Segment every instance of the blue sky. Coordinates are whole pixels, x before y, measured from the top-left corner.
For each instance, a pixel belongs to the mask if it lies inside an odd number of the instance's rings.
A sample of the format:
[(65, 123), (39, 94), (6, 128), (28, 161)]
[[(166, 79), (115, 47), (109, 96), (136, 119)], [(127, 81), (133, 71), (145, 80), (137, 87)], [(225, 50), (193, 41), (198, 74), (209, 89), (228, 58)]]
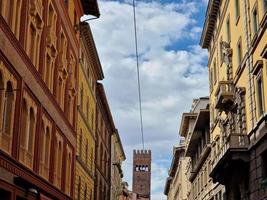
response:
[[(145, 148), (152, 150), (152, 200), (163, 200), (167, 198), (163, 195), (165, 182), (171, 162), (173, 146), (179, 143), (178, 132), (182, 113), (190, 110), (192, 99), (208, 95), (207, 52), (198, 46), (207, 4), (207, 0), (164, 0), (137, 0), (137, 25), (139, 48), (139, 52), (142, 56), (140, 63), (141, 89), (142, 95)], [(129, 184), (131, 190), (132, 174), (132, 150), (142, 148), (141, 139), (138, 100), (136, 65), (134, 57), (135, 50), (134, 43), (133, 16), (131, 4), (132, 0), (106, 0), (99, 3), (101, 14), (100, 18), (90, 22), (105, 76), (104, 84), (115, 123), (120, 133), (127, 159), (123, 166), (125, 176), (124, 178)]]

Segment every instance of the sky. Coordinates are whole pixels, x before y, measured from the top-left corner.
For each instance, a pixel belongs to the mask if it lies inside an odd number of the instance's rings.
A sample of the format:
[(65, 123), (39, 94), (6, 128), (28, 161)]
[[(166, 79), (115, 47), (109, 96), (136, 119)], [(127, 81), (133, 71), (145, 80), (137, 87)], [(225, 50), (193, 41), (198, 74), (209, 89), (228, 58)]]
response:
[[(179, 144), (178, 132), (182, 113), (190, 111), (192, 99), (209, 95), (208, 94), (207, 51), (200, 48), (199, 42), (208, 0), (136, 0), (137, 31), (139, 48), (141, 89), (143, 110), (143, 117), (145, 148), (152, 150), (152, 183), (151, 188), (152, 200), (165, 200), (164, 191), (165, 181), (168, 176), (168, 171), (171, 164), (173, 146)], [(100, 18), (89, 22), (92, 30), (105, 77), (103, 82), (115, 124), (119, 131), (127, 159), (123, 164), (124, 180), (128, 182), (130, 190), (132, 183), (132, 159), (133, 149), (142, 149), (140, 126), (137, 78), (135, 55), (132, 0), (99, 0), (99, 6), (101, 14)]]

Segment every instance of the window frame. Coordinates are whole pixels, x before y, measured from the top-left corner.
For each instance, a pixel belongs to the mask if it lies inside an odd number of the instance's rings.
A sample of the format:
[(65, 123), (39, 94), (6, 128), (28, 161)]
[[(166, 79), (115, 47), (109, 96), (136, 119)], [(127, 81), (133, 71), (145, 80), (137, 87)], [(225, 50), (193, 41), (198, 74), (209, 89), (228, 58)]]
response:
[(237, 26), (240, 16), (240, 0), (235, 0), (235, 16), (236, 24)]
[(242, 45), (242, 39), (240, 36), (237, 43), (237, 49), (236, 47), (237, 51), (237, 67), (241, 65), (242, 63), (243, 56)]
[[(260, 117), (264, 114), (265, 110), (264, 99), (264, 88), (263, 79), (262, 70), (261, 68), (256, 76), (255, 80), (256, 82), (256, 95), (257, 101), (258, 113), (258, 117)], [(259, 93), (259, 82), (261, 83), (260, 88), (260, 92), (262, 93)]]
[[(252, 25), (253, 35), (255, 36), (257, 33), (259, 29), (259, 15), (257, 3), (256, 2), (252, 10), (252, 11), (251, 15), (252, 13), (252, 18), (251, 22), (252, 20)], [(256, 12), (256, 16), (255, 14)]]
[(230, 45), (231, 39), (231, 25), (230, 14), (227, 18), (226, 23), (226, 31), (227, 41)]

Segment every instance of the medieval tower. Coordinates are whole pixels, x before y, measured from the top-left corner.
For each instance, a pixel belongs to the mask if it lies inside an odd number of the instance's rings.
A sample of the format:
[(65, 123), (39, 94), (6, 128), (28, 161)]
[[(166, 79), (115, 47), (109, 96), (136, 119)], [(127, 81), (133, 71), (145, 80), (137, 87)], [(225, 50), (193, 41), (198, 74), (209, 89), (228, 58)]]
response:
[(137, 199), (145, 199), (150, 200), (150, 196), (151, 176), (151, 151), (149, 150), (134, 150), (133, 155), (133, 193), (137, 193)]

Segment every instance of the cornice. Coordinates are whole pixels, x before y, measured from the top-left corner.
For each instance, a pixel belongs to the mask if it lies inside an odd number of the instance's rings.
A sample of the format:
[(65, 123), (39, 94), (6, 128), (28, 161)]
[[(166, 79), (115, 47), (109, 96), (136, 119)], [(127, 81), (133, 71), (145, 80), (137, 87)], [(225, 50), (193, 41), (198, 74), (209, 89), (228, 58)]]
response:
[(93, 62), (93, 66), (94, 66), (92, 69), (96, 75), (96, 80), (102, 80), (104, 79), (104, 75), (99, 57), (97, 51), (91, 30), (89, 24), (85, 22), (81, 22), (80, 25), (81, 37), (84, 42), (85, 45), (84, 45), (87, 51), (88, 56), (90, 57)]
[(200, 44), (202, 48), (208, 48), (210, 41), (212, 37), (213, 31), (216, 24), (216, 21), (217, 13), (219, 9), (220, 4), (220, 0), (209, 0), (208, 7), (207, 7), (205, 19), (204, 26), (201, 37)]

